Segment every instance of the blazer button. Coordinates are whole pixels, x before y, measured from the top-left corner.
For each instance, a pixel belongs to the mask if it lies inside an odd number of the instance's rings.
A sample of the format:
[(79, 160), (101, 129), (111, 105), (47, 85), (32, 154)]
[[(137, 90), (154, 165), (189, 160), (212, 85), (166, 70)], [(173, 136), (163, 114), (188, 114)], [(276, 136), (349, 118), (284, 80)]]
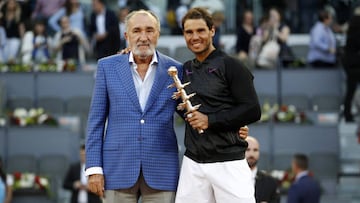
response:
[(144, 118), (143, 120), (142, 118), (140, 121), (141, 124), (144, 124), (145, 122)]

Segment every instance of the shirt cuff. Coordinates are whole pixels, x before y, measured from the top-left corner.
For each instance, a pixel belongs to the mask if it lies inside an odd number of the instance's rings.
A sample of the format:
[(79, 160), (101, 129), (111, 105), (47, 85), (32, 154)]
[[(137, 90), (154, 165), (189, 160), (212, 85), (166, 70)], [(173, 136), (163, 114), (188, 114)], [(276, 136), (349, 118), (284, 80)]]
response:
[(85, 170), (85, 176), (87, 177), (91, 175), (97, 174), (101, 174), (101, 175), (103, 174), (103, 170), (102, 167), (91, 167)]

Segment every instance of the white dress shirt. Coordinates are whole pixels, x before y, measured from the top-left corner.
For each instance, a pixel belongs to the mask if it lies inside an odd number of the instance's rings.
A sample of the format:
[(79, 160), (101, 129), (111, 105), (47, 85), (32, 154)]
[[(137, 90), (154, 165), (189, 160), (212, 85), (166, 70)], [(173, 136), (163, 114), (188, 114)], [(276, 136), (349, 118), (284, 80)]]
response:
[(96, 16), (96, 22), (97, 34), (102, 34), (106, 33), (105, 22), (105, 9), (104, 11), (97, 15)]
[(258, 169), (256, 166), (252, 171), (251, 169), (252, 175), (252, 179), (254, 187), (256, 182), (256, 177)]
[[(88, 201), (87, 191), (85, 190), (79, 190), (78, 197), (78, 203), (87, 203)], [(83, 163), (81, 166), (80, 177), (80, 181), (82, 185), (87, 185), (87, 179), (85, 175), (85, 166)]]
[(137, 71), (137, 65), (134, 60), (132, 52), (131, 54), (130, 52), (129, 61), (131, 64), (132, 69), (131, 70), (134, 83), (137, 94), (141, 108), (144, 111), (151, 89), (155, 79), (155, 73), (156, 73), (155, 69), (157, 62), (157, 57), (155, 53), (153, 56), (152, 61), (151, 61), (143, 81)]

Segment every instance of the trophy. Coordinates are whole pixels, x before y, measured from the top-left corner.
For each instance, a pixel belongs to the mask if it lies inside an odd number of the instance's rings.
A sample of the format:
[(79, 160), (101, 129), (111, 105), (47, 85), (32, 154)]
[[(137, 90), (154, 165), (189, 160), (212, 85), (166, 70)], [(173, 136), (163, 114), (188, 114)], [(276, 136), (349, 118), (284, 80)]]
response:
[[(178, 72), (176, 67), (174, 66), (170, 66), (172, 67), (168, 68), (168, 74), (173, 78), (174, 82), (173, 84), (168, 86), (168, 88), (176, 87), (177, 88), (177, 92), (174, 92), (173, 96), (172, 94), (172, 99), (176, 99), (181, 98), (182, 100), (182, 102), (177, 106), (177, 110), (182, 110), (186, 109), (185, 116), (197, 110), (198, 110), (201, 105), (202, 104), (200, 104), (193, 106), (190, 101), (189, 99), (195, 95), (197, 93), (193, 93), (188, 95), (185, 90), (184, 88), (191, 83), (189, 82), (182, 84), (179, 78), (178, 77)], [(200, 134), (204, 132), (202, 129), (198, 129), (198, 133), (200, 133)]]

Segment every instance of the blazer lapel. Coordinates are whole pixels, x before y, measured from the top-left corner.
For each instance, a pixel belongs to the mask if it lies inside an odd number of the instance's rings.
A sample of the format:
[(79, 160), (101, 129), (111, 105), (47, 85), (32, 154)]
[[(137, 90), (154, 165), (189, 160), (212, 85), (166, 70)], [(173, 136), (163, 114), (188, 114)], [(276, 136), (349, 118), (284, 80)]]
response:
[(163, 62), (162, 57), (158, 55), (158, 64), (156, 68), (156, 73), (154, 82), (148, 99), (145, 107), (144, 112), (147, 112), (149, 109), (157, 99), (159, 94), (160, 94), (163, 89), (166, 82), (170, 76), (168, 75), (167, 70), (166, 63)]
[(124, 60), (125, 60), (125, 62), (119, 57), (115, 66), (120, 79), (129, 97), (129, 98), (133, 103), (136, 108), (141, 112), (141, 109), (135, 87), (131, 71), (131, 67), (128, 61), (128, 59), (129, 55), (127, 54)]

